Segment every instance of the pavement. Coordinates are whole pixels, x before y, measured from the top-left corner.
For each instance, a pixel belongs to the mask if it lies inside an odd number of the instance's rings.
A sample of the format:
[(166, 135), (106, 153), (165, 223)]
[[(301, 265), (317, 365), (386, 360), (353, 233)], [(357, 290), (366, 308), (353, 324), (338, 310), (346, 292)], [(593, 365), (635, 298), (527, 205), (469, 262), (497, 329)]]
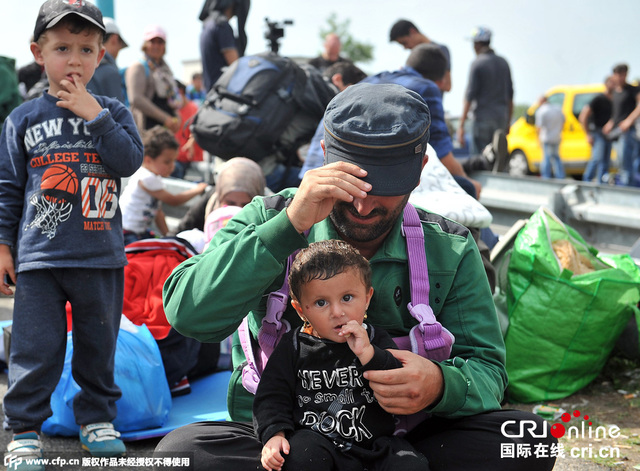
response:
[[(44, 449), (49, 453), (47, 457), (63, 457), (67, 459), (78, 459), (82, 464), (82, 458), (86, 459), (83, 465), (76, 467), (72, 465), (47, 467), (47, 470), (57, 470), (72, 471), (85, 469), (98, 470), (119, 470), (130, 469), (142, 471), (155, 469), (151, 466), (137, 465), (144, 458), (150, 458), (159, 439), (151, 439), (132, 442), (127, 442), (127, 458), (141, 458), (137, 460), (135, 466), (103, 466), (87, 461), (89, 454), (81, 450), (79, 440), (74, 437), (56, 437), (42, 436)], [(558, 459), (553, 471), (602, 471), (620, 468), (612, 468), (581, 459), (567, 457)], [(0, 294), (0, 321), (12, 319), (13, 303), (13, 298), (5, 296)], [(11, 440), (11, 432), (0, 429), (0, 450), (5, 450), (7, 445)], [(7, 387), (7, 371), (0, 373), (0, 397), (4, 397)], [(0, 414), (3, 420), (5, 414)], [(184, 467), (185, 471), (191, 468)]]

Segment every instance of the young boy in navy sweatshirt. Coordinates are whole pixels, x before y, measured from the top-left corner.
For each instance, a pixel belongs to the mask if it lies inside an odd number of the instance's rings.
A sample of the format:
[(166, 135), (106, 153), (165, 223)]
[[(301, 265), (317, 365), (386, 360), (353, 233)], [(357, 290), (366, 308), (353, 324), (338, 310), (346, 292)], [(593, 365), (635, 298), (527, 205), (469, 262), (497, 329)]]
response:
[(64, 364), (67, 328), (65, 305), (71, 303), (74, 344), (72, 373), (81, 390), (73, 400), (75, 418), (80, 427), (81, 446), (95, 456), (116, 456), (124, 454), (125, 448), (112, 424), (117, 412), (115, 402), (122, 395), (114, 380), (114, 359), (123, 301), (125, 258), (119, 205), (120, 178), (132, 175), (142, 162), (142, 143), (130, 112), (118, 100), (90, 94), (85, 88), (104, 54), (103, 41), (105, 29), (99, 9), (86, 1), (48, 0), (41, 6), (36, 22), (31, 50), (37, 63), (44, 66), (50, 86), (43, 95), (16, 108), (5, 121), (0, 140), (0, 293), (11, 294), (7, 278), (16, 284), (9, 368), (9, 387), (3, 402), (6, 424), (15, 434), (7, 450), (17, 458), (11, 461), (11, 469), (44, 470), (44, 465), (28, 463), (25, 458), (43, 456), (39, 435), (42, 423), (51, 415), (50, 398), (59, 380)]

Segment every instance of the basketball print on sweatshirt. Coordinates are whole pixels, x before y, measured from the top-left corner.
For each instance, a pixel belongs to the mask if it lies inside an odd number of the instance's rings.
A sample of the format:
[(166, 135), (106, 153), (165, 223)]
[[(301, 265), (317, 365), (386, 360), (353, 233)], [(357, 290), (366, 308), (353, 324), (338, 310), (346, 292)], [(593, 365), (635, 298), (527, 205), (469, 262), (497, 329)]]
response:
[(52, 164), (44, 173), (41, 180), (40, 190), (30, 197), (30, 203), (36, 207), (36, 215), (33, 221), (26, 226), (25, 230), (37, 226), (50, 240), (55, 237), (58, 225), (68, 219), (75, 203), (78, 198), (78, 191), (79, 183), (75, 172), (68, 166), (61, 164)]

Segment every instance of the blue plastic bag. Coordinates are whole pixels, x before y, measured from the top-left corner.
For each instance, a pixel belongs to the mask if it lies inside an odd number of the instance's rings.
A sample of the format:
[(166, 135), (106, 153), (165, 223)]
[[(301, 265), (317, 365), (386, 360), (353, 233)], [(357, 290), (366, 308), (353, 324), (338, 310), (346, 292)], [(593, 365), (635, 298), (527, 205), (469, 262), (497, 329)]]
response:
[[(122, 391), (122, 396), (116, 403), (119, 412), (113, 423), (116, 430), (123, 432), (161, 427), (167, 419), (171, 408), (171, 396), (158, 346), (155, 340), (145, 325), (136, 326), (123, 316), (117, 341), (115, 360), (115, 381)], [(79, 432), (79, 425), (76, 424), (73, 412), (73, 398), (80, 389), (71, 374), (71, 360), (73, 348), (71, 331), (68, 335), (64, 368), (61, 378), (51, 398), (51, 407), (54, 414), (43, 423), (42, 431), (48, 435), (76, 436)]]

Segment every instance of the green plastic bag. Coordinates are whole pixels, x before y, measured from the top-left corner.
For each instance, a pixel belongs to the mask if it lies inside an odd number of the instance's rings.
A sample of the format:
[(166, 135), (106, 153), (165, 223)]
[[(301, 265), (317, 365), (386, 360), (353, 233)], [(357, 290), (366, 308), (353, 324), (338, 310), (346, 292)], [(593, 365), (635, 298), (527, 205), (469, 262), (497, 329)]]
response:
[[(516, 402), (547, 401), (566, 397), (586, 386), (599, 374), (622, 331), (633, 314), (640, 299), (640, 271), (628, 254), (598, 257), (596, 249), (588, 245), (576, 231), (563, 223), (547, 208), (539, 208), (516, 237), (509, 261), (507, 276), (507, 296), (509, 324), (505, 337), (507, 360), (506, 364), (509, 377), (509, 399)], [(555, 241), (569, 241), (575, 250), (587, 264), (591, 264), (595, 271), (578, 274), (563, 268), (552, 246)]]

